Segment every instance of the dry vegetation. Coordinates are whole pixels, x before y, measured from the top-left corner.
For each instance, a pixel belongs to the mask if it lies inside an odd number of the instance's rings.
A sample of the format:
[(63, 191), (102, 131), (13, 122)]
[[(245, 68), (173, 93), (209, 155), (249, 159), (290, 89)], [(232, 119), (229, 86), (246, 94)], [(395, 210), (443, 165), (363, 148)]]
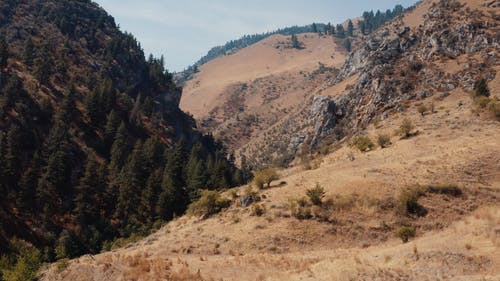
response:
[[(44, 272), (46, 280), (220, 280), (492, 280), (500, 280), (500, 140), (500, 125), (489, 113), (477, 110), (478, 100), (473, 94), (458, 88), (445, 95), (439, 93), (421, 100), (407, 103), (402, 109), (371, 125), (358, 137), (350, 140), (340, 147), (328, 148), (312, 170), (313, 159), (304, 157), (302, 164), (279, 172), (281, 184), (277, 184), (275, 176), (268, 182), (263, 176), (254, 183), (259, 189), (246, 186), (213, 196), (203, 202), (216, 203), (223, 198), (230, 198), (232, 205), (219, 208), (208, 217), (181, 217), (140, 242), (130, 244), (121, 249), (92, 257), (84, 257), (70, 262), (67, 267), (57, 271), (55, 266)], [(414, 11), (413, 18), (406, 16), (403, 20), (413, 28), (417, 28), (428, 2)], [(490, 84), (492, 100), (498, 100), (498, 76)], [(456, 57), (457, 68), (463, 67), (468, 61)], [(336, 88), (329, 90), (338, 94), (343, 91)], [(393, 137), (386, 132), (396, 132), (397, 136)], [(444, 68), (453, 73), (454, 68)]]

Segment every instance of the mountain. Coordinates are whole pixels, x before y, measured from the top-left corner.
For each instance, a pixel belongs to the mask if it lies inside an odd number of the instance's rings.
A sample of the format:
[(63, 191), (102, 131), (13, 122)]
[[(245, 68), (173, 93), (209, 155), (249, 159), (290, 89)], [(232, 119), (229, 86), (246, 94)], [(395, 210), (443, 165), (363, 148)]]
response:
[(152, 227), (183, 213), (190, 202), (198, 197), (200, 188), (214, 189), (234, 186), (242, 183), (241, 175), (223, 145), (197, 131), (193, 119), (178, 108), (181, 91), (173, 82), (172, 75), (165, 70), (163, 58), (146, 57), (140, 45), (132, 35), (119, 30), (112, 17), (93, 2), (84, 0), (16, 0), (0, 2), (0, 248), (2, 259), (0, 270), (6, 280), (29, 280), (29, 275), (15, 279), (16, 273), (33, 271), (17, 268), (23, 265), (27, 255), (40, 262), (51, 262), (56, 259), (71, 258), (87, 253), (98, 253), (118, 238), (137, 237), (149, 233)]
[[(299, 113), (305, 101), (331, 87), (340, 68), (345, 61), (345, 57), (352, 47), (362, 40), (363, 35), (368, 35), (381, 25), (408, 10), (399, 5), (393, 9), (382, 12), (365, 12), (363, 16), (336, 26), (313, 24), (314, 33), (280, 35), (279, 32), (241, 50), (237, 49), (226, 55), (215, 57), (197, 67), (197, 71), (184, 83), (180, 107), (196, 119), (200, 130), (213, 133), (215, 137), (227, 144), (230, 149), (236, 152), (238, 158), (243, 155), (249, 159), (253, 167), (271, 164), (285, 167), (297, 153), (296, 149), (288, 153), (286, 147), (277, 148), (271, 143), (272, 151), (262, 150), (271, 157), (257, 159), (248, 151), (255, 148), (260, 151), (262, 142), (270, 143), (264, 139), (268, 134), (277, 135), (274, 131), (287, 116)], [(364, 27), (354, 29), (354, 25)]]
[[(250, 75), (281, 76), (254, 89), (293, 85), (296, 76), (285, 76), (286, 71), (293, 73), (303, 67), (307, 77), (315, 71), (316, 58), (325, 65), (322, 72), (311, 79), (318, 79), (289, 112), (279, 116), (279, 121), (247, 139), (243, 153), (257, 165), (276, 161), (277, 157), (288, 154), (287, 168), (256, 170), (253, 183), (219, 193), (204, 193), (200, 200), (190, 205), (188, 215), (171, 222), (146, 238), (117, 250), (53, 265), (39, 274), (42, 280), (394, 280), (496, 280), (500, 277), (498, 251), (500, 179), (499, 105), (498, 2), (489, 0), (425, 0), (403, 15), (381, 26), (366, 36), (353, 36), (353, 48), (341, 65), (334, 65), (330, 56), (321, 56), (309, 46), (329, 46), (326, 53), (338, 55), (338, 45), (315, 34), (296, 35), (305, 49), (292, 49), (292, 37), (275, 36), (233, 54), (213, 60), (199, 68), (200, 87), (220, 86), (201, 79), (205, 74), (229, 84), (223, 77), (244, 77), (245, 72), (225, 71), (241, 60), (250, 70)], [(223, 121), (235, 117), (222, 112), (215, 116)], [(207, 100), (225, 99), (214, 91)], [(251, 92), (241, 87), (234, 92), (251, 96)], [(273, 68), (252, 67), (256, 65), (269, 63)], [(314, 59), (294, 60), (307, 55)], [(197, 118), (206, 113), (199, 109)], [(234, 139), (231, 143), (236, 148), (239, 144)], [(279, 52), (286, 54), (286, 59), (279, 56)], [(269, 89), (268, 93), (280, 92)]]

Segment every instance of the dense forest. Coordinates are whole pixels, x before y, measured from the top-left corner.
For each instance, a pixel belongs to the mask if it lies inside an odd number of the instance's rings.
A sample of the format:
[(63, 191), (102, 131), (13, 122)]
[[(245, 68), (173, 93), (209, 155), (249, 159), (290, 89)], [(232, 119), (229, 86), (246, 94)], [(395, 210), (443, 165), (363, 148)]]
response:
[(58, 259), (75, 257), (87, 253), (96, 253), (111, 246), (117, 238), (145, 235), (154, 227), (183, 213), (189, 203), (197, 198), (200, 190), (228, 188), (243, 183), (246, 176), (234, 165), (234, 158), (227, 153), (224, 147), (210, 136), (203, 136), (195, 130), (194, 120), (178, 108), (181, 90), (175, 86), (171, 75), (164, 67), (163, 58), (146, 57), (140, 45), (132, 35), (120, 31), (113, 19), (96, 4), (85, 0), (10, 0), (0, 2), (0, 254), (0, 273), (10, 272), (28, 257), (38, 253), (40, 260), (50, 262)]

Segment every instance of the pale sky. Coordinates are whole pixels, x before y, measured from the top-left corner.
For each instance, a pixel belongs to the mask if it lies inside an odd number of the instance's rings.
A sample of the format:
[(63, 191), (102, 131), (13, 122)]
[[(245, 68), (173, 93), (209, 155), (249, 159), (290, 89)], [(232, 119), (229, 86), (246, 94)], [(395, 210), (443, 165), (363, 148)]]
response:
[(247, 34), (261, 33), (284, 27), (296, 25), (306, 25), (315, 22), (339, 24), (349, 18), (354, 18), (362, 15), (363, 11), (380, 9), (382, 11), (400, 4), (406, 7), (414, 4), (417, 0), (262, 0), (162, 0), (94, 0), (115, 18), (116, 23), (120, 25), (121, 30), (130, 32), (139, 40), (147, 56), (151, 53), (156, 56), (164, 55), (168, 71), (180, 71), (192, 64), (207, 53), (210, 48), (240, 37)]

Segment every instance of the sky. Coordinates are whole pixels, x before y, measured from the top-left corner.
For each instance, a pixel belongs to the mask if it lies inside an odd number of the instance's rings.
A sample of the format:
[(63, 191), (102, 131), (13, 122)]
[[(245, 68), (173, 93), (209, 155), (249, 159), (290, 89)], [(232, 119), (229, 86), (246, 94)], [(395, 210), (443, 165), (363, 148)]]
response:
[(138, 39), (147, 55), (164, 56), (168, 71), (181, 71), (187, 66), (192, 64), (207, 53), (209, 49), (245, 35), (271, 31), (284, 27), (296, 25), (306, 25), (315, 22), (326, 23), (330, 22), (336, 24), (361, 15), (363, 11), (380, 9), (382, 11), (400, 4), (406, 7), (414, 4), (417, 0), (262, 0), (111, 0), (94, 0), (114, 17), (121, 30), (130, 32)]

